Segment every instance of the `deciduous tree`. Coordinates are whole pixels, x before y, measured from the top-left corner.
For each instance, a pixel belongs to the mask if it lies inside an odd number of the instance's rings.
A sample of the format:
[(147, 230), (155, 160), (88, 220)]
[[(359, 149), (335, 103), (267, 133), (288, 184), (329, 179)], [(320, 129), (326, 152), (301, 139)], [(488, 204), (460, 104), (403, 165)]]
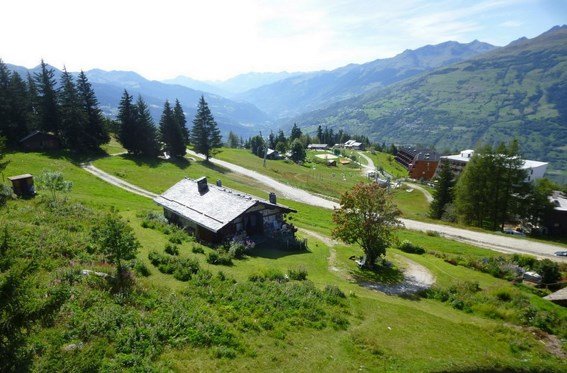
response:
[(398, 219), (401, 213), (392, 200), (391, 196), (387, 190), (372, 182), (373, 183), (357, 183), (352, 190), (347, 191), (340, 197), (340, 207), (333, 212), (333, 220), (335, 227), (332, 232), (332, 236), (345, 242), (351, 244), (355, 243), (361, 246), (365, 254), (364, 267), (373, 268), (377, 259), (386, 254), (386, 248), (390, 246), (394, 239), (393, 230), (402, 224)]

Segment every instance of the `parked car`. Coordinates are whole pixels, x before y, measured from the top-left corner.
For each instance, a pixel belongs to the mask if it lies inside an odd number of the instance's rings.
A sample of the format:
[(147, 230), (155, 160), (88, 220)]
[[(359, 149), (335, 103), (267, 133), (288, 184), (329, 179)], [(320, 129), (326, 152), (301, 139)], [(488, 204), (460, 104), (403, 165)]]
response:
[(517, 231), (513, 229), (509, 228), (507, 228), (503, 230), (503, 233), (513, 235), (524, 237), (526, 235), (523, 232)]
[(557, 256), (567, 256), (567, 250), (565, 251), (558, 251), (554, 253)]

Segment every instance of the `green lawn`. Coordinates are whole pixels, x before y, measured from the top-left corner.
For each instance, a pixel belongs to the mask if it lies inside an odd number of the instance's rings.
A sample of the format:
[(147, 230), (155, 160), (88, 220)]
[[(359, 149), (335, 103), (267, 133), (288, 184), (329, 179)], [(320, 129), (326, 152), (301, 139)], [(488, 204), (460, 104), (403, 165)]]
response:
[(373, 160), (376, 168), (379, 169), (381, 167), (388, 173), (392, 175), (396, 178), (402, 178), (408, 176), (408, 172), (400, 163), (396, 162), (393, 155), (387, 153), (377, 152), (373, 152), (366, 151), (363, 153)]

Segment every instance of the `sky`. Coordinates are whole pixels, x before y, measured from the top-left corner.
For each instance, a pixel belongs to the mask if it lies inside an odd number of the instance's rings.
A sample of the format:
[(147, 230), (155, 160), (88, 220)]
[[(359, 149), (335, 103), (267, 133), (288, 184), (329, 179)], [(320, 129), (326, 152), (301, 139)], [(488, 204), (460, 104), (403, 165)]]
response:
[(162, 80), (182, 75), (201, 80), (224, 80), (241, 73), (262, 72), (330, 70), (351, 63), (364, 63), (380, 58), (392, 57), (405, 50), (452, 40), (467, 43), (475, 39), (501, 46), (524, 36), (532, 38), (557, 25), (567, 24), (567, 0), (368, 0), (364, 1), (346, 0), (184, 0), (18, 0), (3, 3), (0, 27), (0, 57), (4, 62), (29, 67), (37, 66), (41, 59), (58, 68), (65, 66), (70, 71), (95, 69), (136, 71), (148, 79)]

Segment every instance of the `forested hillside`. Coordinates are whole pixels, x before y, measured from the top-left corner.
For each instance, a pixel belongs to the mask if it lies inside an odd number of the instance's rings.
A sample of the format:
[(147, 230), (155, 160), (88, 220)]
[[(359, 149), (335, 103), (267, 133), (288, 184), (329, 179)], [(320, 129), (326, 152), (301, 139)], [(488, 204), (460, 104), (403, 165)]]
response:
[(338, 103), (327, 109), (310, 113), (296, 119), (297, 123), (315, 130), (316, 126), (321, 125), (337, 129), (348, 128), (350, 132), (368, 135), (372, 140), (396, 143), (410, 143), (434, 145), (440, 150), (447, 149), (454, 150), (473, 147), (479, 143), (492, 143), (518, 137), (523, 155), (528, 158), (552, 162), (552, 168), (556, 170), (567, 170), (567, 26), (555, 28), (533, 39), (521, 39), (509, 45), (461, 63), (455, 64), (403, 82), (386, 89), (375, 90), (365, 95)]
[(254, 89), (237, 96), (242, 99), (255, 104), (262, 110), (276, 118), (293, 116), (308, 111), (318, 109), (337, 101), (358, 95), (378, 87), (384, 87), (423, 72), (442, 66), (461, 61), (496, 48), (489, 44), (476, 41), (466, 44), (451, 41), (436, 45), (429, 45), (413, 50), (407, 50), (392, 58), (379, 59), (363, 64), (350, 64), (331, 71), (314, 72), (302, 74)]

